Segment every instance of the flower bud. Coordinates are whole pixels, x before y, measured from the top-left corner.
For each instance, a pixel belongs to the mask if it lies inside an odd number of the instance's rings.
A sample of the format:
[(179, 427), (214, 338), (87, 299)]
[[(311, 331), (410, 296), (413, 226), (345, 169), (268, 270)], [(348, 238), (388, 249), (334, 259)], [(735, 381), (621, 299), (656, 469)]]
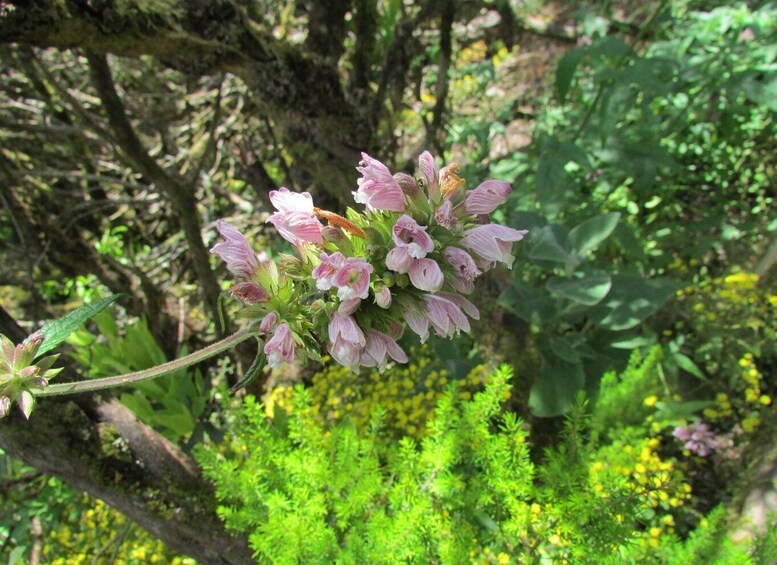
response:
[(29, 419), (29, 415), (30, 415), (34, 406), (34, 397), (30, 392), (25, 390), (21, 392), (18, 401), (19, 407), (26, 419)]
[(4, 417), (8, 414), (10, 410), (11, 404), (10, 398), (1, 395), (0, 400), (0, 418)]
[(389, 308), (392, 302), (392, 298), (390, 290), (386, 287), (382, 287), (374, 291), (375, 297), (375, 301), (378, 306), (385, 309)]
[(277, 313), (274, 311), (267, 313), (260, 324), (259, 328), (260, 332), (267, 334), (273, 330), (277, 324), (279, 318)]

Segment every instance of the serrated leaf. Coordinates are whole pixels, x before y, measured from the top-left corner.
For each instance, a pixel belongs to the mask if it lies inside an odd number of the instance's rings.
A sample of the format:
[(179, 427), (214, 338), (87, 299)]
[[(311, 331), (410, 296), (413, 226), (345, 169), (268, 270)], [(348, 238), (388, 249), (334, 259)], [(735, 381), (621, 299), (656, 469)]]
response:
[(124, 294), (116, 294), (111, 296), (90, 304), (85, 305), (75, 310), (60, 318), (46, 324), (42, 328), (45, 337), (43, 342), (38, 351), (37, 355), (41, 355), (53, 349), (63, 342), (68, 336), (90, 318), (96, 315), (113, 303), (124, 296)]
[(617, 225), (620, 218), (620, 213), (614, 212), (586, 220), (571, 230), (568, 235), (567, 240), (567, 248), (574, 251), (581, 257), (609, 237)]
[(584, 273), (577, 273), (572, 277), (553, 277), (547, 281), (546, 289), (552, 294), (563, 297), (574, 302), (588, 306), (592, 306), (597, 304), (607, 295), (611, 288), (612, 283), (610, 275), (602, 271)]

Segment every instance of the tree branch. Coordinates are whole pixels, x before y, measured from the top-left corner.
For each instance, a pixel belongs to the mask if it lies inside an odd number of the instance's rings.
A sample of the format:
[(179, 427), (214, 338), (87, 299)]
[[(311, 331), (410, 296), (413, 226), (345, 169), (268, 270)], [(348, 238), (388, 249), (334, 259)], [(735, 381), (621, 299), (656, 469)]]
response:
[(144, 177), (159, 187), (172, 203), (181, 224), (198, 281), (202, 289), (206, 305), (213, 319), (217, 319), (219, 310), (218, 301), (220, 287), (210, 266), (209, 254), (202, 239), (200, 221), (192, 186), (187, 185), (184, 180), (167, 172), (152, 159), (137, 136), (127, 116), (123, 105), (115, 88), (107, 61), (104, 55), (87, 54), (93, 81), (105, 109), (110, 125), (122, 151)]

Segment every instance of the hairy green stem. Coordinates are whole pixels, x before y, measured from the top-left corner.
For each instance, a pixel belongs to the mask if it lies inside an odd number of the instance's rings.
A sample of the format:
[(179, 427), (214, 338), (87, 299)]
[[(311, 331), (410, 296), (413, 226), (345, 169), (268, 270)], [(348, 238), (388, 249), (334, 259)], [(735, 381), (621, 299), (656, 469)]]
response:
[(248, 339), (254, 335), (251, 330), (241, 330), (217, 342), (183, 357), (151, 368), (127, 374), (77, 382), (50, 385), (44, 389), (31, 391), (38, 397), (63, 395), (95, 391), (140, 382), (158, 377), (192, 365), (229, 349)]

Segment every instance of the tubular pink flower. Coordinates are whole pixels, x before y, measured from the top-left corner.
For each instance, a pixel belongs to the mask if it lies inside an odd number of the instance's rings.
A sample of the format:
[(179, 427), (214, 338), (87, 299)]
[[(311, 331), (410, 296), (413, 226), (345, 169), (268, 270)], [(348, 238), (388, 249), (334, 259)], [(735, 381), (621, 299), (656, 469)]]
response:
[(486, 261), (497, 261), (502, 262), (510, 268), (515, 258), (511, 254), (512, 242), (521, 241), (528, 230), (517, 230), (509, 227), (496, 224), (488, 224), (471, 228), (465, 232), (459, 244), (473, 251), (481, 258)]
[(453, 211), (453, 206), (450, 199), (446, 199), (438, 209), (435, 214), (435, 220), (437, 224), (448, 229), (448, 230), (453, 231), (456, 227), (458, 223), (458, 220)]
[(361, 303), (361, 299), (359, 298), (350, 299), (341, 301), (337, 309), (338, 313), (344, 316), (349, 316), (353, 314), (359, 307)]
[(474, 216), (491, 213), (499, 206), (505, 203), (510, 195), (511, 189), (510, 185), (506, 182), (497, 180), (487, 180), (474, 189), (468, 192), (464, 201), (465, 210), (470, 214)]
[(366, 262), (364, 259), (351, 257), (346, 259), (343, 265), (334, 277), (334, 282), (338, 289), (338, 298), (343, 301), (357, 298), (366, 299), (368, 295), (370, 276), (374, 269), (373, 266)]
[(210, 252), (216, 254), (225, 262), (230, 273), (234, 276), (240, 279), (249, 279), (255, 274), (258, 268), (258, 262), (257, 257), (246, 238), (236, 229), (223, 220), (219, 220), (216, 224), (216, 228), (224, 240), (211, 247)]
[(254, 282), (247, 281), (235, 284), (230, 287), (230, 293), (234, 296), (241, 300), (244, 304), (251, 305), (262, 302), (266, 302), (269, 298), (267, 291), (260, 285)]
[(412, 218), (405, 214), (398, 219), (393, 228), (392, 233), (393, 240), (397, 247), (406, 247), (410, 256), (417, 259), (423, 258), (428, 253), (434, 251), (434, 243), (430, 236), (426, 233), (426, 226), (421, 226)]
[(449, 338), (462, 329), (467, 333), (470, 329), (469, 321), (460, 307), (449, 299), (437, 295), (427, 294), (424, 296), (425, 304), (425, 308), (430, 323), (440, 337)]
[(386, 265), (388, 269), (400, 273), (407, 273), (414, 259), (409, 254), (408, 247), (395, 247), (388, 252), (386, 259)]
[(278, 211), (267, 219), (273, 224), (283, 238), (295, 245), (305, 241), (319, 244), (323, 243), (322, 230), (323, 226), (314, 214), (312, 198), (309, 193), (294, 193), (283, 187), (279, 190), (270, 192), (270, 200)]
[(427, 258), (421, 259), (413, 259), (408, 271), (411, 282), (417, 289), (429, 292), (436, 292), (442, 287), (444, 280), (444, 276), (439, 266), (434, 260)]
[(276, 326), (278, 322), (279, 318), (278, 314), (274, 310), (265, 315), (260, 324), (259, 329), (261, 333), (269, 334)]
[(455, 304), (471, 318), (479, 321), (480, 317), (478, 309), (467, 299), (459, 294), (448, 292), (440, 292), (437, 296), (444, 298)]
[(330, 343), (329, 352), (333, 359), (352, 370), (358, 369), (362, 351), (366, 344), (366, 339), (364, 334), (352, 316), (345, 316), (335, 311), (329, 323), (329, 337)]
[(382, 163), (362, 152), (362, 161), (357, 169), (363, 176), (357, 180), (359, 187), (353, 194), (356, 202), (365, 204), (368, 211), (377, 210), (386, 210), (398, 212), (404, 211), (404, 202), (403, 191), (386, 166)]
[(425, 343), (429, 336), (429, 325), (430, 323), (428, 318), (422, 309), (406, 308), (408, 309), (403, 310), (403, 316), (411, 330), (419, 336), (421, 343)]
[(455, 288), (461, 292), (461, 288), (470, 289), (475, 278), (481, 274), (473, 258), (465, 251), (455, 247), (447, 247), (443, 252), (443, 256), (452, 267), (456, 278), (451, 282)]
[(283, 322), (277, 328), (272, 338), (265, 343), (264, 352), (267, 357), (267, 361), (269, 366), (276, 369), (280, 368), (281, 363), (292, 363), (294, 359), (295, 345), (293, 336), (287, 323)]
[(346, 260), (342, 253), (338, 252), (328, 255), (325, 251), (320, 254), (321, 263), (312, 270), (312, 275), (316, 280), (316, 287), (321, 290), (327, 290), (335, 285), (334, 279), (338, 272), (343, 266)]
[(377, 367), (381, 370), (385, 368), (387, 355), (399, 363), (407, 363), (408, 359), (405, 353), (390, 336), (375, 330), (368, 330), (366, 338), (366, 345), (361, 354), (360, 365), (367, 367)]
[(424, 151), (419, 158), (419, 168), (424, 181), (431, 201), (436, 203), (440, 197), (439, 175), (434, 158), (428, 151)]

